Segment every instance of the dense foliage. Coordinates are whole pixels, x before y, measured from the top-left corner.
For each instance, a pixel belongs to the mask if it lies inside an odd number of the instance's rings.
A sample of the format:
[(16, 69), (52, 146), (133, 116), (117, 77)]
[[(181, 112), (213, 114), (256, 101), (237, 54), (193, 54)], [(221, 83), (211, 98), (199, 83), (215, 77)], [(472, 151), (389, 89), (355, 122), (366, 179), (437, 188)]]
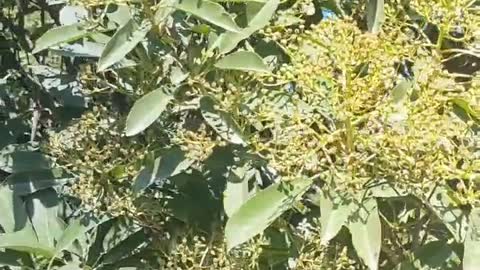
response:
[(472, 0), (158, 0), (30, 0), (1, 0), (0, 17), (0, 269), (226, 269), (307, 269), (480, 269), (480, 1)]

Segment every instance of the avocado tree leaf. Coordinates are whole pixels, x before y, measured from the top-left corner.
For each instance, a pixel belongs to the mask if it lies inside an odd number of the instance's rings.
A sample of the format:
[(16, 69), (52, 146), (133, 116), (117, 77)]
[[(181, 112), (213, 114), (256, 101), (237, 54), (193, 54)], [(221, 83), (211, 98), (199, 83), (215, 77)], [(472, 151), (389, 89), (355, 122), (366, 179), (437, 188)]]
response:
[(253, 237), (263, 232), (273, 221), (290, 208), (295, 201), (309, 188), (312, 183), (311, 179), (298, 179), (291, 182), (291, 184), (279, 183), (274, 184), (261, 191), (258, 192), (246, 202), (236, 211), (233, 214), (227, 222), (225, 230), (225, 234), (228, 250), (229, 250), (247, 241)]
[(3, 149), (0, 152), (0, 169), (8, 173), (16, 173), (29, 171), (36, 170), (49, 169), (51, 166), (51, 162), (46, 156), (39, 152), (29, 151), (12, 151)]
[(148, 237), (142, 228), (137, 230), (137, 231), (130, 235), (124, 240), (106, 252), (102, 258), (102, 264), (112, 264), (116, 262), (121, 259), (122, 259), (131, 254), (138, 248), (147, 243)]
[(373, 33), (375, 34), (379, 32), (383, 23), (385, 19), (384, 2), (384, 0), (368, 0), (366, 12), (368, 30)]
[(12, 233), (15, 231), (21, 230), (26, 224), (28, 218), (24, 203), (19, 196), (18, 196), (11, 190), (6, 186), (1, 185), (0, 188), (0, 225), (6, 233)]
[(467, 100), (460, 98), (455, 98), (450, 100), (450, 102), (452, 102), (454, 109), (455, 112), (461, 111), (461, 115), (465, 116), (464, 117), (464, 120), (473, 120), (479, 123), (480, 123), (480, 112), (476, 110), (471, 106)]
[(398, 104), (399, 103), (405, 100), (408, 94), (408, 90), (412, 87), (412, 83), (410, 80), (406, 79), (404, 79), (395, 86), (392, 90), (391, 96), (394, 103)]
[(224, 210), (228, 217), (232, 216), (234, 212), (240, 208), (251, 196), (249, 189), (249, 180), (255, 175), (256, 169), (251, 167), (249, 164), (245, 164), (245, 165), (231, 170), (228, 179), (225, 190), (223, 193), (223, 200)]
[(141, 132), (151, 125), (162, 113), (166, 108), (169, 103), (173, 98), (173, 96), (168, 94), (162, 89), (157, 89), (145, 95), (135, 102), (127, 117), (126, 124), (126, 132), (125, 130), (127, 136), (133, 136)]
[(137, 176), (133, 185), (133, 192), (138, 193), (142, 191), (152, 184), (156, 181), (162, 181), (183, 171), (189, 167), (193, 162), (192, 160), (186, 159), (185, 154), (179, 147), (172, 147), (162, 152), (160, 157), (154, 160), (153, 166), (147, 167), (141, 170), (138, 176)]
[(33, 193), (40, 190), (59, 185), (62, 185), (75, 178), (60, 168), (52, 168), (54, 169), (49, 169), (32, 171), (20, 172), (12, 174), (6, 178), (9, 187), (18, 195), (25, 195)]
[(220, 69), (245, 71), (262, 72), (268, 73), (270, 71), (267, 65), (264, 63), (262, 58), (257, 54), (253, 52), (247, 51), (237, 51), (220, 59), (214, 66)]
[(26, 199), (26, 208), (39, 242), (43, 245), (53, 248), (55, 242), (63, 232), (64, 228), (64, 223), (57, 215), (60, 200), (55, 190), (51, 189), (45, 189), (29, 195)]
[[(225, 54), (229, 52), (235, 48), (238, 44), (238, 43), (247, 38), (257, 31), (261, 29), (267, 25), (274, 14), (279, 4), (279, 0), (268, 0), (261, 8), (249, 21), (248, 25), (240, 32), (225, 32), (220, 35), (215, 43), (214, 47), (218, 47), (220, 54)], [(253, 3), (247, 3), (247, 5), (251, 5)]]
[(348, 226), (352, 237), (352, 243), (358, 255), (371, 270), (377, 270), (378, 268), (381, 245), (382, 238), (381, 233), (381, 224), (378, 213), (378, 207), (375, 199), (366, 199), (362, 204), (358, 210), (350, 218)]
[(30, 255), (24, 252), (21, 252), (9, 249), (7, 249), (3, 251), (0, 251), (0, 267), (3, 266), (11, 266), (11, 269), (23, 269), (20, 267), (23, 267), (29, 269), (34, 269), (33, 263), (31, 258)]
[(226, 30), (233, 32), (240, 32), (241, 28), (236, 24), (232, 16), (224, 9), (222, 5), (208, 0), (181, 0), (177, 3), (176, 8), (178, 9), (191, 14), (204, 20), (220, 27)]
[(216, 131), (219, 136), (233, 144), (239, 144), (244, 145), (245, 141), (239, 127), (228, 113), (223, 111), (215, 109), (215, 103), (214, 99), (208, 96), (203, 96), (200, 101), (200, 107), (202, 115), (206, 122)]
[(331, 191), (323, 191), (320, 197), (320, 213), (321, 235), (321, 244), (324, 245), (328, 244), (329, 241), (335, 237), (342, 227), (346, 222), (352, 211), (354, 206), (351, 201), (338, 195)]
[(76, 23), (74, 24), (62, 26), (55, 28), (49, 30), (45, 33), (38, 39), (37, 39), (35, 43), (35, 47), (33, 51), (34, 54), (46, 49), (60, 44), (74, 41), (88, 35), (89, 33), (88, 29), (81, 23)]
[(103, 50), (98, 63), (98, 71), (103, 71), (105, 70), (114, 64), (119, 62), (143, 40), (151, 28), (151, 23), (144, 21), (140, 26), (131, 18), (127, 23), (118, 29), (117, 31), (108, 42)]
[(11, 249), (13, 250), (27, 252), (33, 254), (42, 255), (48, 258), (52, 257), (54, 254), (54, 249), (47, 246), (39, 242), (33, 230), (28, 229), (10, 233), (0, 234), (0, 248)]
[(458, 242), (464, 242), (465, 238), (468, 228), (468, 219), (466, 213), (458, 206), (454, 205), (448, 194), (448, 189), (445, 187), (438, 186), (431, 192), (432, 196), (429, 196), (428, 200), (425, 200), (426, 204), (432, 211), (443, 223), (450, 232), (455, 240)]
[(472, 270), (477, 269), (480, 264), (480, 248), (479, 250), (480, 242), (480, 208), (475, 208), (470, 212), (469, 221), (469, 225), (467, 233), (464, 244), (463, 269), (464, 270)]
[(72, 219), (61, 235), (56, 243), (55, 248), (55, 252), (56, 256), (61, 253), (61, 251), (69, 249), (74, 242), (76, 240), (82, 237), (91, 229), (95, 227), (105, 221), (105, 219), (99, 219), (87, 217), (82, 217), (80, 218)]

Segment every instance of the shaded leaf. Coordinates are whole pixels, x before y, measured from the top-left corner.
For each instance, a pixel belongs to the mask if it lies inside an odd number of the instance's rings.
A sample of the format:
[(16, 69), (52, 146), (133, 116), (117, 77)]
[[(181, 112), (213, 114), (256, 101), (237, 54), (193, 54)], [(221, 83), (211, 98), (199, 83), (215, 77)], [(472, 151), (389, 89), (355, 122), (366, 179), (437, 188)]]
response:
[(238, 126), (233, 120), (229, 114), (223, 111), (217, 110), (215, 108), (215, 102), (212, 97), (207, 96), (203, 96), (200, 101), (200, 106), (202, 115), (207, 123), (224, 139), (234, 144), (245, 144), (245, 142)]
[(447, 266), (449, 262), (459, 259), (451, 247), (448, 243), (444, 241), (436, 240), (437, 241), (432, 241), (421, 246), (414, 252), (414, 256), (422, 265), (423, 269), (449, 269)]
[(321, 240), (321, 244), (325, 245), (332, 239), (335, 237), (342, 227), (346, 222), (352, 211), (354, 206), (351, 201), (347, 201), (346, 199), (339, 196), (331, 192), (324, 191), (320, 196), (320, 208)]
[(136, 22), (131, 18), (126, 24), (119, 28), (106, 45), (102, 53), (98, 63), (98, 71), (103, 71), (108, 68), (114, 64), (119, 62), (143, 40), (151, 28), (151, 24), (144, 21), (141, 26), (138, 26)]
[(477, 269), (480, 265), (480, 208), (475, 208), (471, 211), (470, 216), (469, 227), (467, 233), (464, 244), (463, 269), (464, 270), (473, 270)]
[(168, 104), (173, 98), (173, 96), (165, 93), (163, 89), (157, 89), (145, 95), (135, 102), (127, 117), (126, 124), (126, 132), (125, 130), (127, 136), (133, 136), (141, 132), (151, 125), (162, 113), (166, 108)]
[(225, 235), (227, 243), (227, 247), (229, 250), (247, 241), (253, 237), (263, 232), (274, 220), (291, 207), (294, 202), (309, 188), (312, 182), (310, 179), (299, 179), (291, 182), (291, 185), (278, 183), (274, 184), (263, 190), (258, 192), (237, 210), (227, 222), (225, 230)]
[(74, 24), (62, 26), (55, 28), (49, 30), (38, 39), (37, 39), (35, 43), (35, 47), (33, 51), (34, 54), (53, 46), (77, 40), (85, 36), (89, 33), (87, 28), (83, 24), (79, 23)]
[(23, 267), (27, 266), (30, 269), (34, 269), (33, 267), (33, 263), (29, 255), (29, 254), (26, 253), (13, 250), (8, 250), (8, 249), (4, 251), (0, 251), (0, 266), (6, 266)]
[(367, 7), (366, 12), (367, 10), (367, 22), (368, 30), (373, 33), (378, 33), (380, 30), (383, 23), (385, 19), (384, 2), (384, 0), (368, 0)]
[(186, 159), (183, 151), (178, 147), (172, 147), (161, 154), (161, 156), (155, 159), (154, 163), (152, 167), (147, 167), (142, 170), (137, 177), (133, 185), (133, 192), (136, 193), (140, 192), (152, 184), (157, 181), (162, 181), (172, 176), (176, 175), (186, 169), (191, 165), (193, 161)]
[(213, 24), (232, 32), (240, 32), (241, 30), (235, 22), (232, 17), (220, 4), (207, 0), (180, 0), (176, 7), (177, 9), (193, 14), (193, 15)]
[(382, 239), (381, 234), (381, 225), (379, 217), (377, 204), (375, 199), (369, 199), (364, 201), (356, 213), (352, 217), (348, 225), (352, 238), (352, 243), (358, 255), (369, 268), (369, 269), (374, 270), (378, 269), (378, 266)]
[(9, 186), (17, 195), (25, 195), (33, 193), (37, 191), (58, 185), (62, 185), (75, 178), (68, 174), (60, 168), (53, 168), (55, 169), (24, 172), (15, 173), (7, 177), (6, 179)]
[(0, 154), (0, 170), (10, 173), (16, 173), (30, 171), (35, 170), (50, 169), (51, 163), (49, 159), (41, 153), (37, 152), (23, 151), (17, 151), (11, 152), (7, 151), (6, 153), (2, 151)]
[(102, 261), (105, 264), (111, 264), (131, 254), (138, 248), (142, 245), (147, 243), (148, 237), (143, 230), (144, 229), (140, 229), (132, 234), (124, 240), (114, 247), (112, 248), (103, 256)]
[(235, 70), (247, 71), (262, 72), (266, 72), (266, 73), (270, 72), (267, 65), (265, 64), (260, 56), (253, 52), (247, 51), (239, 51), (226, 56), (225, 56), (218, 61), (214, 66), (220, 69)]

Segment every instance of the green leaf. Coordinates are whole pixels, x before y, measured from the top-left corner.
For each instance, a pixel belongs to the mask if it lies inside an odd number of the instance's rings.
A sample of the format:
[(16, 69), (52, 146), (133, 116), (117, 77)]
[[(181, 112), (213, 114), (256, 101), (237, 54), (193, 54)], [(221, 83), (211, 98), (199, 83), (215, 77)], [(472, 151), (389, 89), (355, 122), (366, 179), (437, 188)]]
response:
[(253, 237), (263, 232), (274, 220), (291, 207), (294, 202), (309, 188), (312, 183), (311, 179), (300, 179), (292, 181), (291, 185), (283, 183), (274, 184), (263, 190), (258, 192), (236, 211), (227, 222), (225, 232), (228, 250), (229, 250), (247, 241)]
[(27, 211), (37, 236), (39, 243), (45, 246), (52, 247), (53, 249), (55, 241), (56, 241), (64, 231), (64, 223), (57, 215), (60, 200), (55, 190), (51, 189), (46, 189), (37, 192), (29, 196), (26, 200)]
[(165, 93), (163, 89), (157, 89), (145, 95), (141, 98), (135, 102), (127, 117), (126, 124), (126, 136), (133, 136), (141, 132), (151, 125), (162, 113), (166, 108), (168, 104), (173, 98), (173, 96)]
[(364, 201), (356, 213), (351, 218), (348, 227), (351, 233), (352, 239), (352, 243), (358, 255), (371, 270), (377, 270), (378, 266), (382, 239), (381, 234), (381, 225), (379, 217), (377, 204), (375, 199), (369, 199)]
[(352, 211), (354, 206), (351, 201), (347, 201), (345, 198), (341, 197), (337, 194), (330, 192), (324, 191), (320, 196), (320, 213), (321, 235), (321, 244), (324, 245), (328, 244), (328, 242), (336, 236), (342, 227), (346, 222)]
[(5, 186), (0, 186), (0, 225), (6, 233), (11, 233), (17, 231), (24, 227), (28, 219), (24, 204), (20, 197), (14, 194), (14, 192)]
[(164, 24), (166, 20), (175, 10), (174, 6), (176, 5), (177, 1), (178, 0), (161, 0), (155, 13), (154, 17), (154, 21), (155, 25), (159, 25), (159, 27)]
[(437, 240), (426, 243), (414, 251), (414, 258), (422, 265), (422, 269), (452, 269), (447, 266), (455, 261), (459, 261), (459, 259), (450, 245), (446, 241)]
[(405, 79), (398, 83), (393, 89), (391, 94), (393, 102), (395, 103), (399, 103), (403, 101), (407, 97), (408, 93), (408, 91), (412, 86), (412, 82), (409, 80)]
[(22, 151), (17, 151), (11, 152), (7, 151), (5, 152), (1, 151), (0, 154), (0, 170), (10, 173), (16, 173), (29, 171), (36, 170), (49, 169), (51, 165), (51, 161), (47, 157), (42, 154), (38, 152)]
[(460, 243), (464, 241), (468, 227), (468, 221), (467, 216), (463, 210), (452, 203), (449, 197), (447, 187), (435, 187), (435, 191), (434, 189), (433, 192), (427, 192), (433, 194), (427, 199), (429, 199), (426, 203), (431, 209), (435, 214), (443, 223), (453, 236), (456, 241)]
[(469, 226), (465, 240), (464, 245), (463, 270), (476, 270), (480, 265), (480, 208), (474, 208), (471, 212), (469, 218), (470, 218), (469, 222)]
[(455, 98), (450, 100), (453, 104), (454, 105), (454, 109), (462, 111), (462, 114), (466, 116), (472, 120), (476, 121), (480, 123), (480, 112), (476, 111), (469, 103), (469, 102), (464, 99), (459, 98)]
[(220, 59), (214, 66), (220, 69), (246, 71), (263, 72), (267, 73), (270, 72), (267, 65), (265, 64), (260, 56), (253, 52), (247, 51), (238, 51)]
[(84, 236), (86, 232), (95, 227), (105, 220), (98, 220), (90, 218), (84, 218), (78, 218), (71, 221), (61, 235), (58, 240), (55, 246), (55, 250), (57, 255), (62, 251), (68, 249), (74, 242), (76, 240)]
[(368, 0), (367, 7), (366, 12), (367, 10), (367, 22), (368, 30), (373, 33), (377, 34), (380, 30), (385, 18), (384, 4), (384, 0)]
[(189, 167), (193, 162), (193, 161), (186, 159), (183, 151), (178, 147), (173, 147), (168, 149), (161, 154), (162, 155), (155, 160), (153, 166), (144, 168), (145, 169), (141, 170), (134, 183), (132, 188), (134, 193), (139, 193), (152, 184), (156, 181), (162, 181), (183, 171)]
[(138, 231), (129, 236), (124, 240), (114, 247), (109, 250), (102, 258), (102, 262), (105, 264), (111, 264), (131, 254), (138, 248), (145, 243), (147, 243), (148, 237), (145, 233), (143, 229), (139, 229)]
[(0, 234), (0, 248), (11, 249), (13, 250), (26, 252), (34, 254), (42, 255), (49, 258), (55, 254), (53, 249), (38, 242), (38, 241), (33, 230), (23, 230), (12, 233)]
[(219, 54), (225, 54), (231, 51), (237, 46), (239, 42), (247, 38), (254, 33), (267, 25), (274, 14), (279, 4), (279, 0), (268, 0), (263, 6), (253, 17), (251, 20), (249, 20), (248, 26), (238, 33), (234, 32), (226, 32), (220, 35), (215, 43), (214, 47), (219, 47)]
[(70, 25), (62, 26), (49, 30), (38, 39), (35, 43), (35, 47), (33, 51), (34, 54), (53, 46), (68, 42), (74, 41), (79, 39), (85, 36), (89, 33), (88, 29), (81, 23), (78, 23)]
[(217, 132), (219, 136), (233, 144), (239, 144), (244, 145), (245, 141), (237, 124), (233, 120), (231, 116), (226, 112), (215, 109), (215, 103), (214, 99), (208, 96), (203, 96), (200, 101), (200, 107), (202, 115), (207, 123)]
[(176, 7), (177, 9), (193, 14), (193, 15), (213, 24), (232, 32), (240, 32), (241, 30), (232, 17), (220, 4), (207, 0), (180, 0)]
[(245, 180), (238, 183), (228, 181), (224, 193), (224, 201), (223, 199), (225, 213), (230, 217), (248, 200), (249, 196), (248, 181)]
[(131, 18), (126, 24), (119, 28), (113, 36), (106, 45), (102, 53), (98, 63), (98, 71), (103, 71), (108, 68), (114, 64), (119, 62), (143, 40), (151, 28), (151, 24), (145, 21), (139, 27), (136, 22)]
[[(33, 263), (29, 254), (23, 252), (19, 252), (14, 250), (8, 250), (8, 249), (4, 251), (0, 251), (0, 266), (13, 266), (12, 270), (13, 269), (34, 269), (33, 264)], [(18, 268), (14, 268), (16, 267), (20, 267)], [(20, 268), (21, 267), (25, 267), (24, 268)]]
[(10, 188), (18, 195), (25, 195), (33, 193), (37, 191), (58, 185), (62, 185), (75, 178), (68, 174), (60, 168), (54, 168), (50, 170), (44, 170), (24, 172), (15, 173), (7, 177), (6, 180)]

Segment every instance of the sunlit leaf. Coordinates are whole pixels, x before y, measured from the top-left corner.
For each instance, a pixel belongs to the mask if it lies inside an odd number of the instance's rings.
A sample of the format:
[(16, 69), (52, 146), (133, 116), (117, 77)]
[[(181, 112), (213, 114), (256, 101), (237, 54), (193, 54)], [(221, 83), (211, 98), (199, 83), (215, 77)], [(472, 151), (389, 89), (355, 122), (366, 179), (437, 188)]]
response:
[(373, 33), (378, 33), (380, 30), (383, 23), (385, 19), (384, 2), (384, 0), (368, 0), (367, 9), (367, 22), (368, 30)]
[(279, 4), (279, 0), (268, 0), (263, 6), (249, 21), (248, 25), (240, 32), (226, 32), (220, 35), (216, 41), (214, 46), (218, 47), (220, 54), (225, 54), (231, 51), (237, 46), (239, 42), (247, 38), (257, 31), (261, 29), (267, 25), (275, 12)]
[(248, 184), (249, 179), (245, 179), (244, 175), (248, 173), (245, 170), (248, 168), (241, 167), (242, 172), (243, 176), (237, 176), (234, 171), (230, 173), (235, 175), (235, 177), (241, 177), (240, 181), (238, 182), (231, 181), (227, 181), (226, 188), (223, 194), (224, 196), (223, 202), (224, 206), (225, 213), (230, 217), (237, 210), (247, 201), (250, 196)]
[(120, 61), (142, 41), (151, 28), (151, 24), (145, 21), (140, 26), (131, 18), (127, 23), (117, 30), (117, 31), (106, 45), (99, 60), (98, 65), (98, 71), (103, 71), (111, 66), (116, 63)]
[(226, 56), (225, 56), (218, 61), (214, 66), (220, 69), (248, 71), (261, 72), (269, 73), (270, 71), (267, 65), (265, 64), (260, 56), (253, 52), (247, 51), (239, 51)]
[(480, 208), (474, 208), (471, 212), (469, 218), (469, 225), (467, 233), (464, 244), (463, 269), (464, 270), (476, 270), (480, 265)]
[(51, 257), (55, 254), (53, 248), (38, 242), (38, 241), (33, 230), (24, 230), (11, 233), (0, 234), (0, 248), (10, 249), (18, 251), (22, 251), (45, 256), (46, 257)]
[(35, 47), (33, 51), (34, 54), (41, 51), (53, 46), (77, 40), (85, 36), (89, 33), (88, 29), (81, 23), (76, 23), (74, 24), (62, 26), (49, 30), (38, 39), (37, 39), (35, 43)]
[(225, 233), (227, 244), (229, 250), (247, 241), (253, 237), (263, 232), (274, 220), (291, 207), (294, 202), (310, 187), (312, 181), (308, 179), (298, 179), (291, 182), (291, 185), (278, 183), (274, 184), (263, 190), (258, 192), (238, 209), (230, 218), (227, 222)]
[(382, 238), (381, 233), (381, 225), (378, 213), (378, 208), (375, 199), (366, 199), (351, 218), (348, 227), (352, 236), (352, 243), (358, 255), (371, 270), (377, 270), (378, 268)]
[(240, 32), (241, 30), (235, 22), (232, 17), (220, 4), (207, 0), (180, 0), (176, 6), (176, 8), (189, 13), (206, 21), (233, 32)]
[(323, 245), (327, 244), (330, 240), (334, 238), (348, 219), (354, 207), (351, 201), (346, 198), (341, 197), (337, 194), (330, 192), (324, 191), (320, 196), (320, 213), (321, 235), (321, 242)]
[(5, 186), (0, 186), (0, 213), (2, 213), (0, 216), (0, 225), (6, 233), (10, 233), (22, 229), (27, 221), (27, 213), (23, 202), (20, 197), (15, 194), (12, 190)]
[(60, 200), (54, 189), (45, 189), (37, 192), (29, 196), (26, 201), (27, 212), (29, 216), (36, 233), (39, 243), (45, 246), (53, 248), (55, 242), (63, 232), (64, 228), (64, 222), (57, 216)]
[(169, 103), (173, 98), (173, 96), (165, 93), (164, 89), (157, 89), (145, 95), (141, 98), (135, 102), (127, 117), (126, 124), (126, 132), (125, 130), (127, 136), (133, 136), (141, 132), (151, 125), (162, 113), (166, 108)]

